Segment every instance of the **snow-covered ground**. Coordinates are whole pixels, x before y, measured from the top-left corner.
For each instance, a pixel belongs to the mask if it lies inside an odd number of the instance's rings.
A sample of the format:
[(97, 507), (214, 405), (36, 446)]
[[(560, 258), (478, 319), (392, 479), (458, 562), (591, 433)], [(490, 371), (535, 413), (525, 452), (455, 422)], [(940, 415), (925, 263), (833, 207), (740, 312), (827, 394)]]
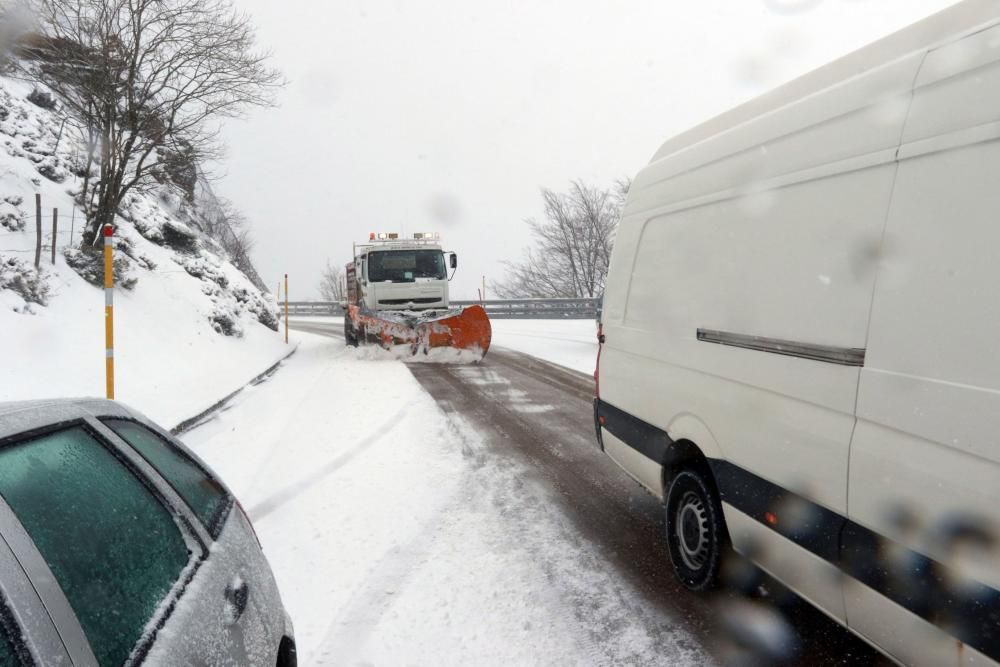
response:
[[(254, 323), (238, 338), (220, 335), (207, 325), (199, 303), (203, 298), (196, 283), (179, 270), (179, 274), (145, 274), (134, 292), (120, 291), (116, 296), (115, 319), (116, 397), (168, 427), (197, 414), (240, 387), (290, 351), (279, 334)], [(0, 343), (7, 352), (0, 378), (0, 401), (72, 396), (103, 396), (105, 388), (104, 321), (104, 290), (89, 286), (62, 265), (52, 271), (59, 294), (47, 307), (35, 306), (33, 315), (20, 314), (8, 306), (7, 292), (0, 290)]]
[(592, 664), (705, 664), (711, 660), (679, 629), (678, 643), (667, 656), (636, 620), (653, 615), (632, 589), (607, 568), (596, 547), (580, 537), (544, 488), (520, 463), (490, 451), (461, 418), (446, 416), (402, 363), (345, 346), (341, 340), (293, 332), (302, 346), (269, 381), (244, 391), (227, 410), (185, 436), (185, 441), (221, 474), (248, 510), (276, 575), (286, 606), (294, 620), (302, 665), (407, 664), (427, 665), (508, 664), (567, 665)]
[[(491, 345), (514, 350), (590, 375), (595, 369), (597, 352), (596, 323), (592, 320), (495, 320), (491, 321), (493, 333)], [(332, 317), (311, 317), (292, 317), (289, 321), (307, 325), (311, 324), (335, 325), (338, 330), (342, 323), (342, 318)]]
[(598, 345), (596, 337), (596, 323), (592, 320), (492, 320), (493, 333), (492, 344), (524, 353), (590, 375), (595, 369)]

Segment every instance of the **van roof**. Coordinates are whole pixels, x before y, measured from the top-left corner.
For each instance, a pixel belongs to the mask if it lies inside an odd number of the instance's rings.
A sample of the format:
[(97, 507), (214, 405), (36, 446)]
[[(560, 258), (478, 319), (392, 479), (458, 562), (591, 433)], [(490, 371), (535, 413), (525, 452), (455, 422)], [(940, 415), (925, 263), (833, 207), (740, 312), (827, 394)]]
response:
[(875, 66), (893, 61), (918, 51), (930, 49), (983, 29), (1000, 21), (1000, 0), (965, 0), (957, 4), (781, 86), (670, 139), (662, 145), (651, 160), (651, 163), (761, 116), (801, 100), (861, 74)]

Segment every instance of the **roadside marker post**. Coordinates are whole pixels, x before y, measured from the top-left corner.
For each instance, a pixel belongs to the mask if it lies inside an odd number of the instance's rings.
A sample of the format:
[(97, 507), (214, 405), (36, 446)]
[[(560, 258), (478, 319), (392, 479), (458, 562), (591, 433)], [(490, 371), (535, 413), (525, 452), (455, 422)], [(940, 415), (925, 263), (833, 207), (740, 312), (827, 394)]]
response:
[(109, 224), (103, 227), (104, 245), (104, 276), (105, 298), (105, 344), (106, 367), (106, 397), (110, 400), (114, 399), (114, 388), (113, 301), (114, 288), (113, 265), (113, 226)]
[(288, 300), (288, 274), (284, 274), (284, 291), (285, 295), (284, 308), (285, 340), (286, 345), (289, 341), (289, 337), (288, 333), (289, 329), (288, 322), (288, 313), (289, 309)]

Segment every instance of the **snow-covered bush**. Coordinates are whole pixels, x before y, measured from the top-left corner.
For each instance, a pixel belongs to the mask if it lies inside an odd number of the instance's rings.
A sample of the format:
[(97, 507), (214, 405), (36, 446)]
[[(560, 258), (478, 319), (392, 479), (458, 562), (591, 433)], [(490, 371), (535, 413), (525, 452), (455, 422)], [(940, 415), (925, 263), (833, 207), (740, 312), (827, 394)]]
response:
[(224, 290), (229, 286), (229, 280), (221, 269), (214, 266), (204, 257), (190, 258), (178, 258), (178, 260), (188, 274), (194, 277), (214, 283)]
[[(67, 248), (62, 251), (67, 264), (88, 283), (98, 287), (104, 287), (104, 269), (103, 250), (82, 250), (75, 248)], [(115, 285), (128, 290), (133, 290), (139, 279), (131, 274), (131, 262), (126, 255), (116, 254), (113, 261), (113, 269)]]
[(192, 232), (183, 226), (169, 221), (161, 225), (160, 230), (163, 245), (167, 246), (180, 253), (190, 254), (196, 252), (199, 247), (197, 236)]
[(26, 218), (24, 214), (19, 208), (24, 198), (17, 196), (6, 196), (0, 202), (0, 226), (12, 232), (21, 231), (26, 227)]
[(279, 323), (275, 306), (268, 297), (255, 290), (251, 291), (244, 288), (235, 288), (232, 293), (235, 299), (248, 311), (253, 314), (260, 323), (274, 331), (278, 330)]
[(213, 327), (217, 332), (227, 336), (231, 336), (242, 337), (244, 332), (240, 325), (238, 316), (233, 312), (223, 307), (217, 307), (210, 317), (210, 321)]
[(150, 271), (155, 270), (157, 266), (156, 262), (147, 256), (139, 253), (136, 251), (134, 242), (129, 238), (125, 236), (120, 236), (115, 238), (114, 248), (116, 253), (122, 253), (129, 257), (131, 260), (141, 268)]
[(56, 101), (51, 94), (45, 91), (35, 88), (27, 97), (28, 100), (37, 106), (49, 110), (54, 110), (57, 105)]
[(20, 296), (25, 302), (46, 306), (50, 290), (45, 274), (37, 270), (29, 263), (13, 257), (5, 257), (0, 254), (0, 289), (10, 289)]

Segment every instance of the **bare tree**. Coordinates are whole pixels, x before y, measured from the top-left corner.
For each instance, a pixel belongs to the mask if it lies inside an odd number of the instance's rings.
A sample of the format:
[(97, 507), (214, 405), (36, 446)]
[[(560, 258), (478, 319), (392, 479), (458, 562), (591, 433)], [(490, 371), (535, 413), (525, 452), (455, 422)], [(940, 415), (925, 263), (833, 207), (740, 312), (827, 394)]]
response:
[(322, 274), (319, 286), (319, 291), (323, 299), (327, 301), (341, 302), (346, 299), (346, 288), (343, 268), (333, 265), (328, 261), (325, 269)]
[(595, 298), (603, 292), (615, 232), (630, 182), (623, 179), (607, 190), (589, 186), (581, 181), (573, 181), (567, 194), (545, 189), (541, 190), (545, 206), (545, 216), (542, 220), (530, 219), (526, 220), (536, 240), (535, 245), (526, 250), (524, 259), (518, 262), (506, 262), (507, 274), (504, 280), (492, 286), (499, 296), (506, 298), (545, 297), (552, 298)]
[(272, 105), (274, 87), (281, 85), (280, 75), (266, 65), (266, 54), (255, 51), (253, 29), (248, 17), (234, 9), (231, 0), (32, 0), (44, 34), (33, 40), (25, 52), (36, 61), (26, 72), (59, 94), (72, 116), (80, 120), (87, 153), (81, 202), (88, 223), (82, 242), (91, 244), (101, 226), (111, 221), (128, 192), (171, 180), (163, 176), (173, 160), (197, 166), (217, 154), (218, 120), (241, 115), (250, 107)]

